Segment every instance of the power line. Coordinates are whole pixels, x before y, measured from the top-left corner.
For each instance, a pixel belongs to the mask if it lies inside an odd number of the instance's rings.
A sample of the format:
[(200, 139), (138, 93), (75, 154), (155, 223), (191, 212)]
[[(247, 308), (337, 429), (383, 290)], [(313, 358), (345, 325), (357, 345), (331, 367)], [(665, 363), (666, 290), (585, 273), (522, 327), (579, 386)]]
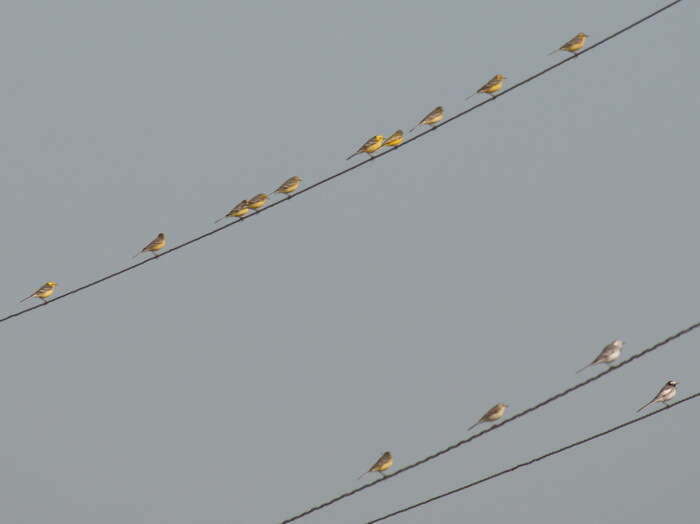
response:
[(200, 241), (225, 229), (238, 224), (251, 217), (280, 205), (280, 204), (330, 181), (409, 144), (431, 132), (463, 116), (484, 105), (489, 103), (574, 59), (578, 56), (588, 52), (681, 2), (683, 0), (676, 0), (614, 33), (600, 41), (570, 56), (510, 87), (486, 100), (474, 105), (446, 120), (407, 140), (398, 146), (387, 150), (327, 177), (295, 193), (270, 204), (258, 210), (251, 214), (217, 228), (173, 247), (152, 258), (144, 260), (81, 286), (43, 302), (6, 316), (0, 319), (0, 323), (20, 316), (82, 291), (135, 269), (156, 259), (170, 254), (189, 245)]
[(470, 483), (412, 505), (400, 509), (368, 522), (367, 524), (373, 524), (406, 512), (486, 482), (493, 479), (512, 472), (558, 454), (612, 433), (626, 427), (670, 409), (700, 396), (700, 392), (678, 401), (661, 409), (633, 419), (604, 431), (588, 437), (522, 463), (516, 465)]
[(294, 516), (282, 521), (282, 524), (286, 524), (292, 522), (331, 505), (405, 472), (437, 458), (451, 451), (507, 424), (531, 413), (575, 391), (636, 360), (662, 347), (676, 339), (687, 334), (700, 327), (700, 321), (674, 334), (644, 350), (637, 353), (617, 364), (586, 380), (556, 394), (508, 418), (466, 438), (434, 453), (418, 461), (403, 467), (374, 481), (344, 493)]

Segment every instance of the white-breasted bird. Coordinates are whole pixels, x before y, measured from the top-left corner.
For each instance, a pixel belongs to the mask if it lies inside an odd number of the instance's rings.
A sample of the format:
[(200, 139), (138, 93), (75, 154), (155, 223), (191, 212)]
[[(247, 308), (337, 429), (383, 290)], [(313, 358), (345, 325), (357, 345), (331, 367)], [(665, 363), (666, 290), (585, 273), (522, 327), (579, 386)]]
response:
[(677, 392), (677, 381), (673, 380), (669, 380), (661, 389), (655, 397), (649, 402), (637, 410), (637, 413), (652, 404), (656, 402), (661, 402), (668, 406), (667, 402), (675, 396)]
[(624, 341), (617, 339), (606, 345), (597, 357), (589, 364), (578, 370), (577, 374), (591, 366), (601, 363), (605, 363), (609, 365), (620, 357), (621, 351), (624, 344)]

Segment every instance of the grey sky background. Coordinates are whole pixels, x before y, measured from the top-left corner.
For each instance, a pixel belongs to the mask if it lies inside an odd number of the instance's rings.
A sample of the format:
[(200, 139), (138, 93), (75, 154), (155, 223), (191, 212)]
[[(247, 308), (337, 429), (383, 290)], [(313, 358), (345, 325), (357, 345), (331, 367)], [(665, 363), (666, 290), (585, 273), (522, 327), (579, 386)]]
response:
[[(700, 12), (695, 2), (684, 2), (654, 20), (411, 145), (242, 224), (103, 285), (3, 324), (0, 360), (0, 522), (20, 524), (273, 523), (362, 484), (355, 480), (385, 450), (393, 451), (397, 468), (464, 438), (467, 427), (495, 402), (508, 402), (514, 414), (596, 372), (574, 373), (614, 338), (623, 338), (626, 357), (698, 320), (697, 157), (698, 74), (696, 36)], [(661, 1), (519, 2), (6, 2), (0, 28), (3, 80), (0, 86), (4, 248), (2, 315), (19, 310), (18, 300), (49, 279), (58, 281), (60, 293), (127, 265), (135, 252), (162, 230), (172, 245), (206, 231), (236, 203), (298, 174), (307, 185), (352, 163), (343, 160), (371, 135), (409, 128), (439, 103), (450, 116), (466, 107), (463, 99), (498, 72), (513, 83), (564, 57), (545, 55), (582, 30), (595, 42), (662, 5)], [(690, 522), (696, 511), (698, 405), (690, 403), (584, 447), (394, 519), (401, 523), (501, 522)], [(694, 333), (556, 403), (406, 474), (315, 514), (302, 523), (363, 522), (627, 420), (671, 377), (679, 381), (679, 398), (700, 390), (698, 335)]]

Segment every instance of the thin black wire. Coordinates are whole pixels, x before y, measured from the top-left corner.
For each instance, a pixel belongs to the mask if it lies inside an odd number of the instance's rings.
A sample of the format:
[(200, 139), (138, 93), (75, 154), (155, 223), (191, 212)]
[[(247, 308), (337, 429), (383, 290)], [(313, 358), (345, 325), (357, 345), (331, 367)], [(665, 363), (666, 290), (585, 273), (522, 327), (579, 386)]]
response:
[(568, 57), (512, 86), (498, 94), (467, 109), (390, 149), (386, 150), (352, 166), (340, 171), (301, 190), (264, 207), (251, 214), (217, 228), (171, 248), (154, 257), (142, 261), (93, 281), (43, 302), (6, 316), (0, 319), (0, 323), (22, 315), (72, 295), (137, 268), (154, 260), (160, 258), (242, 222), (247, 219), (315, 188), (364, 165), (405, 146), (410, 143), (441, 127), (502, 96), (584, 54), (681, 2), (683, 0), (676, 0), (643, 18), (575, 54)]
[(565, 396), (642, 357), (664, 346), (670, 342), (700, 327), (700, 321), (674, 334), (646, 349), (633, 355), (617, 364), (586, 380), (550, 397), (543, 401), (481, 431), (415, 462), (377, 479), (372, 482), (346, 492), (283, 521), (282, 524), (292, 522), (333, 504), (343, 499), (354, 495), (362, 491), (430, 461), (476, 439), (509, 423), (533, 412)]
[(670, 409), (700, 396), (699, 392), (663, 408), (633, 419), (604, 431), (588, 437), (527, 461), (482, 478), (478, 480), (422, 501), (418, 503), (400, 509), (368, 522), (366, 524), (373, 524), (400, 514), (417, 508), (443, 498), (476, 486), (498, 477), (512, 472), (568, 450), (602, 437)]

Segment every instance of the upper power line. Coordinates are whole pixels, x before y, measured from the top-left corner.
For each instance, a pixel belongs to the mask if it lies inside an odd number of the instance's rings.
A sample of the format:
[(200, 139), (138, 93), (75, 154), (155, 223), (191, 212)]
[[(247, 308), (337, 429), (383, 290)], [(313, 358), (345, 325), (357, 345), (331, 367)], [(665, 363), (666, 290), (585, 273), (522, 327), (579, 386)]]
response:
[[(227, 228), (237, 225), (253, 216), (271, 209), (295, 197), (313, 189), (379, 158), (389, 154), (413, 142), (451, 122), (468, 114), (476, 109), (497, 99), (576, 58), (580, 55), (588, 52), (681, 2), (683, 0), (676, 0), (657, 10), (586, 48), (532, 75), (508, 88), (496, 94), (491, 94), (491, 98), (483, 101), (439, 123), (390, 149), (370, 157), (361, 162), (329, 176), (295, 193), (285, 197), (234, 221), (191, 239), (162, 252), (157, 258), (168, 255), (191, 244), (198, 242)], [(150, 258), (70, 290), (46, 301), (0, 318), (0, 323), (21, 316), (39, 308), (48, 305), (133, 270), (145, 264), (152, 262), (156, 258)]]

